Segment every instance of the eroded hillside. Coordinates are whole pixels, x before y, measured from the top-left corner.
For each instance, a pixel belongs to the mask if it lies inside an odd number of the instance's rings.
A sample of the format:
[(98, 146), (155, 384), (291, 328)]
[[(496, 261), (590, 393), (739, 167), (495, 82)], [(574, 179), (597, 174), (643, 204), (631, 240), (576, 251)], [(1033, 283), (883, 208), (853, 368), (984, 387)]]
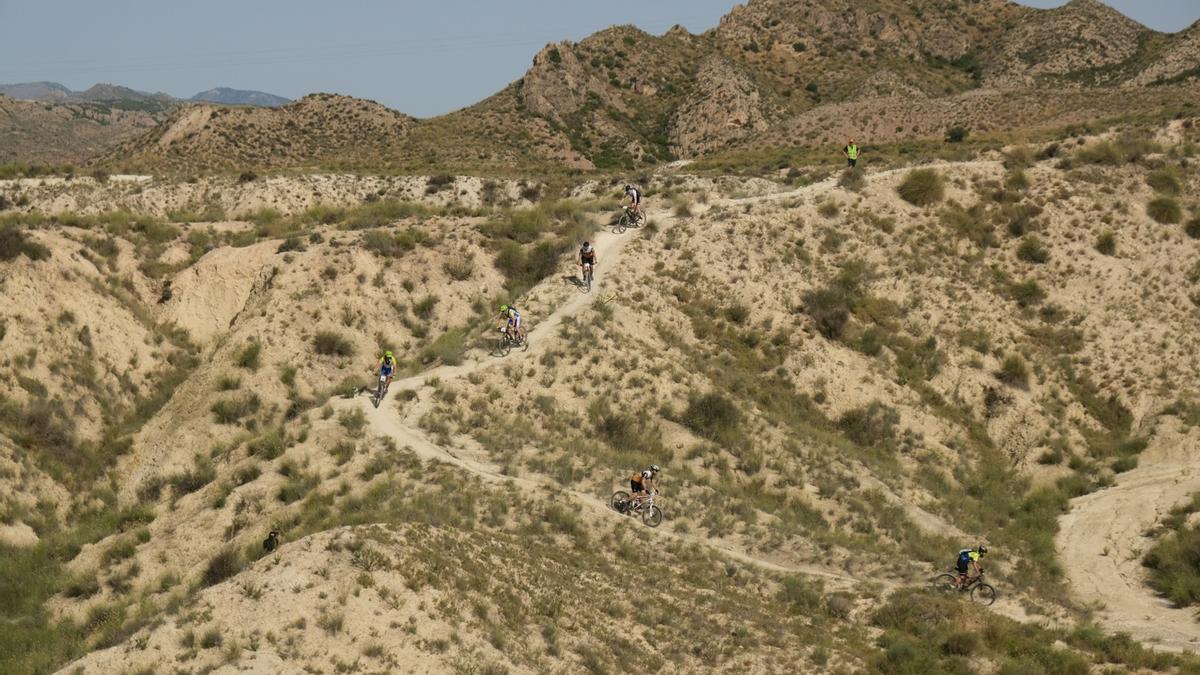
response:
[[(90, 181), (4, 184), (29, 198), (3, 225), (3, 428), (1, 599), (21, 620), (0, 639), (5, 668), (21, 672), (80, 667), (86, 672), (176, 668), (347, 669), (516, 672), (608, 670), (630, 656), (663, 672), (837, 670), (1030, 668), (1066, 672), (1096, 665), (1162, 670), (1192, 663), (1104, 634), (1088, 617), (1056, 552), (1057, 521), (1075, 497), (1104, 489), (1196, 433), (1184, 411), (1198, 398), (1194, 358), (1200, 266), (1194, 119), (1149, 132), (1133, 128), (1046, 145), (1014, 146), (967, 161), (830, 176), (808, 185), (662, 172), (648, 182), (651, 223), (619, 234), (606, 229), (616, 184), (589, 180), (559, 199), (544, 186), (453, 178), (279, 177), (224, 183)], [(987, 570), (1002, 599), (963, 635), (964, 604), (915, 591), (962, 546), (980, 542), (993, 548)], [(650, 462), (663, 465), (663, 526), (652, 530), (607, 508), (608, 496)], [(530, 326), (531, 348), (492, 356), (495, 305), (513, 298)], [(400, 354), (403, 373), (378, 407), (359, 389), (382, 349)], [(586, 236), (599, 248), (598, 286), (583, 293), (570, 252)], [(283, 548), (267, 554), (259, 544), (272, 527), (282, 532)], [(205, 193), (218, 192), (220, 213), (200, 208)]]

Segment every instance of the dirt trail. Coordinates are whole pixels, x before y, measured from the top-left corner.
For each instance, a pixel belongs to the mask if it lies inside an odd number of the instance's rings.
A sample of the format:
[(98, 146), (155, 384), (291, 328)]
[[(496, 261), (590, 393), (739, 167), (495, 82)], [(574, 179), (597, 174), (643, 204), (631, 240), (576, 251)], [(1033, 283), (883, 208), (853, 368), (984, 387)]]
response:
[(1174, 450), (1151, 448), (1142, 454), (1140, 467), (1119, 475), (1114, 486), (1072, 500), (1070, 512), (1061, 518), (1057, 545), (1060, 557), (1067, 566), (1069, 581), (1078, 599), (1103, 607), (1098, 616), (1106, 629), (1126, 632), (1149, 646), (1170, 651), (1200, 651), (1200, 626), (1191, 610), (1177, 609), (1145, 584), (1146, 574), (1140, 563), (1142, 554), (1152, 541), (1143, 534), (1172, 508), (1200, 489), (1200, 457), (1186, 451), (1187, 443), (1172, 443)]

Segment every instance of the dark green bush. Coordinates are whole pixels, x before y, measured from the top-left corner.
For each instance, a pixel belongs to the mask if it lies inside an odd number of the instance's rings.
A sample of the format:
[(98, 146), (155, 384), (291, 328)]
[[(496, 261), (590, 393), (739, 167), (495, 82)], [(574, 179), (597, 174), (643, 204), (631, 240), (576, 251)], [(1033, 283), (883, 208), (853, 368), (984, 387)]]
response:
[(1017, 303), (1020, 307), (1028, 307), (1042, 302), (1046, 298), (1046, 293), (1035, 279), (1030, 279), (1020, 282), (1014, 283), (1009, 286), (1009, 292), (1011, 296)]
[(1011, 386), (1025, 387), (1028, 383), (1029, 375), (1028, 367), (1023, 359), (1018, 354), (1010, 354), (1004, 360), (1001, 365), (1000, 369), (996, 374), (997, 379)]
[(1152, 200), (1147, 204), (1146, 209), (1147, 214), (1155, 221), (1162, 224), (1172, 224), (1179, 223), (1182, 219), (1183, 214), (1182, 209), (1177, 201), (1169, 197), (1159, 197)]
[(856, 444), (864, 447), (891, 448), (895, 445), (895, 431), (899, 421), (899, 415), (896, 410), (878, 401), (874, 401), (868, 405), (846, 411), (838, 420), (837, 425), (847, 438)]
[(238, 354), (235, 361), (238, 366), (247, 370), (256, 371), (261, 365), (260, 357), (262, 347), (261, 343), (256, 340), (252, 340), (246, 344)]
[(1164, 195), (1175, 196), (1179, 194), (1181, 190), (1181, 185), (1178, 173), (1175, 169), (1169, 167), (1165, 167), (1154, 171), (1148, 175), (1146, 182), (1152, 189)]
[(1029, 235), (1023, 239), (1017, 249), (1017, 257), (1024, 261), (1037, 264), (1041, 264), (1047, 262), (1050, 256), (1049, 252), (1044, 246), (1039, 238), (1035, 235)]
[(1116, 238), (1115, 233), (1111, 230), (1106, 230), (1099, 235), (1094, 248), (1100, 253), (1107, 256), (1112, 256), (1116, 254)]
[(1185, 231), (1188, 236), (1194, 239), (1200, 239), (1200, 217), (1196, 217), (1188, 221), (1188, 222), (1185, 226)]
[(330, 331), (320, 331), (313, 337), (313, 345), (314, 351), (318, 354), (328, 356), (339, 356), (348, 357), (354, 355), (354, 348), (351, 342), (337, 333)]
[(933, 169), (916, 169), (909, 172), (902, 182), (897, 186), (897, 192), (902, 199), (916, 206), (927, 206), (941, 201), (944, 197), (944, 182), (940, 175)]
[(732, 439), (736, 433), (741, 421), (741, 413), (732, 401), (719, 393), (713, 392), (691, 398), (682, 416), (682, 423), (699, 436), (711, 440), (722, 442)]
[(235, 575), (240, 572), (244, 564), (242, 556), (235, 548), (227, 547), (211, 558), (202, 575), (201, 580), (203, 586), (211, 586), (221, 582)]
[(8, 226), (0, 227), (0, 262), (5, 262), (13, 260), (19, 256), (24, 255), (32, 260), (37, 261), (48, 259), (51, 255), (48, 248), (32, 240), (22, 231), (15, 226)]
[(251, 394), (247, 396), (219, 400), (212, 405), (210, 409), (214, 416), (215, 421), (221, 424), (235, 424), (245, 417), (258, 411), (261, 405), (261, 401), (257, 394)]
[(948, 129), (945, 136), (946, 143), (960, 143), (966, 140), (969, 134), (969, 130), (960, 126), (956, 126)]

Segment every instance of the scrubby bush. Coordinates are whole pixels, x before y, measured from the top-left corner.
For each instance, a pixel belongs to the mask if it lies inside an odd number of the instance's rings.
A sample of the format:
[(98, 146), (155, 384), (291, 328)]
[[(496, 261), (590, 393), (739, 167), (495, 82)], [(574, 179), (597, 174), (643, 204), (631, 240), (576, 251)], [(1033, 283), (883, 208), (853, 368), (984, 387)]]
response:
[(238, 180), (239, 183), (246, 183), (255, 181), (258, 177), (256, 173), (252, 171), (244, 171), (239, 175)]
[(354, 348), (352, 343), (341, 335), (331, 331), (320, 331), (313, 337), (313, 345), (314, 351), (318, 354), (328, 356), (340, 356), (347, 357), (352, 356), (354, 352)]
[(175, 495), (179, 496), (195, 492), (213, 481), (217, 475), (211, 463), (198, 457), (193, 467), (171, 476), (165, 481), (174, 488)]
[(13, 260), (22, 254), (34, 261), (44, 260), (50, 258), (50, 252), (48, 248), (30, 239), (26, 234), (16, 227), (9, 225), (0, 228), (0, 262), (5, 262)]
[(222, 424), (235, 424), (245, 417), (255, 413), (261, 406), (261, 401), (257, 394), (251, 394), (247, 396), (218, 400), (210, 408), (216, 422)]
[(1188, 221), (1188, 222), (1185, 226), (1185, 231), (1188, 236), (1194, 239), (1200, 239), (1200, 217), (1196, 217)]
[(948, 129), (945, 136), (946, 143), (960, 143), (966, 140), (969, 134), (969, 130), (961, 126), (956, 126)]
[(1018, 354), (1010, 354), (1003, 361), (999, 370), (996, 374), (997, 379), (1011, 386), (1026, 387), (1028, 383), (1029, 375), (1029, 370), (1024, 360)]
[(1200, 559), (1200, 528), (1193, 526), (1182, 528), (1159, 539), (1144, 556), (1143, 565), (1151, 570), (1149, 584), (1177, 606), (1186, 607), (1200, 603), (1200, 567), (1197, 563)]
[(1106, 230), (1099, 235), (1094, 248), (1100, 253), (1107, 256), (1112, 256), (1116, 254), (1116, 238), (1115, 233), (1111, 230)]
[(858, 167), (852, 167), (843, 171), (838, 180), (838, 185), (848, 190), (858, 192), (865, 186), (865, 176), (863, 170)]
[(394, 233), (381, 229), (374, 229), (363, 233), (360, 244), (366, 249), (383, 257), (394, 258), (413, 250), (419, 245), (427, 244), (430, 240), (428, 234), (414, 227)]
[(902, 182), (897, 186), (897, 192), (903, 200), (917, 206), (927, 206), (941, 201), (944, 197), (944, 183), (942, 178), (934, 169), (916, 169), (909, 172)]
[(1177, 171), (1169, 167), (1165, 167), (1154, 171), (1148, 175), (1146, 182), (1155, 191), (1165, 195), (1174, 196), (1179, 194), (1181, 190), (1181, 185)]
[(719, 442), (728, 441), (734, 437), (741, 420), (741, 413), (730, 399), (718, 393), (711, 393), (692, 397), (682, 415), (682, 423), (699, 436)]
[(827, 286), (806, 293), (803, 297), (805, 310), (813, 320), (818, 331), (828, 339), (839, 339), (844, 331), (854, 305), (862, 299), (864, 287), (871, 277), (873, 271), (861, 261), (849, 261)]
[(413, 314), (422, 319), (428, 320), (433, 314), (435, 308), (439, 301), (439, 297), (430, 294), (415, 303), (412, 307)]
[(1022, 307), (1026, 307), (1040, 303), (1045, 299), (1046, 294), (1037, 281), (1033, 279), (1022, 281), (1009, 285), (1009, 292), (1012, 298)]
[(244, 564), (242, 556), (235, 548), (227, 547), (215, 555), (208, 563), (202, 576), (201, 581), (203, 586), (209, 586), (214, 585), (231, 577), (240, 572)]
[(889, 448), (894, 446), (895, 429), (899, 421), (899, 415), (896, 410), (878, 401), (873, 401), (869, 405), (849, 410), (838, 419), (837, 425), (847, 438), (856, 444), (865, 447)]
[(1024, 261), (1037, 264), (1041, 264), (1047, 262), (1049, 258), (1049, 252), (1044, 246), (1039, 238), (1035, 235), (1030, 235), (1023, 239), (1017, 249), (1017, 257)]
[(1174, 224), (1180, 222), (1183, 214), (1179, 203), (1175, 200), (1169, 197), (1159, 197), (1152, 200), (1147, 204), (1146, 211), (1149, 216), (1158, 223), (1167, 224)]
[(235, 360), (236, 364), (240, 367), (248, 370), (255, 371), (260, 367), (261, 363), (260, 359), (262, 346), (257, 340), (252, 340), (246, 344), (238, 354)]

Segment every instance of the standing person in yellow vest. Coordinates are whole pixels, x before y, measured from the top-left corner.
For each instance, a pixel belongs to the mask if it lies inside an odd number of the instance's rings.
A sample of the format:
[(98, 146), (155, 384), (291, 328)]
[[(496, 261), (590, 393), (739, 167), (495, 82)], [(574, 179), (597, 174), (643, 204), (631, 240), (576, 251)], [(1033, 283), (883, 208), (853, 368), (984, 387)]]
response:
[(854, 139), (850, 139), (847, 145), (843, 148), (843, 152), (847, 158), (849, 168), (855, 168), (859, 153), (859, 149)]

